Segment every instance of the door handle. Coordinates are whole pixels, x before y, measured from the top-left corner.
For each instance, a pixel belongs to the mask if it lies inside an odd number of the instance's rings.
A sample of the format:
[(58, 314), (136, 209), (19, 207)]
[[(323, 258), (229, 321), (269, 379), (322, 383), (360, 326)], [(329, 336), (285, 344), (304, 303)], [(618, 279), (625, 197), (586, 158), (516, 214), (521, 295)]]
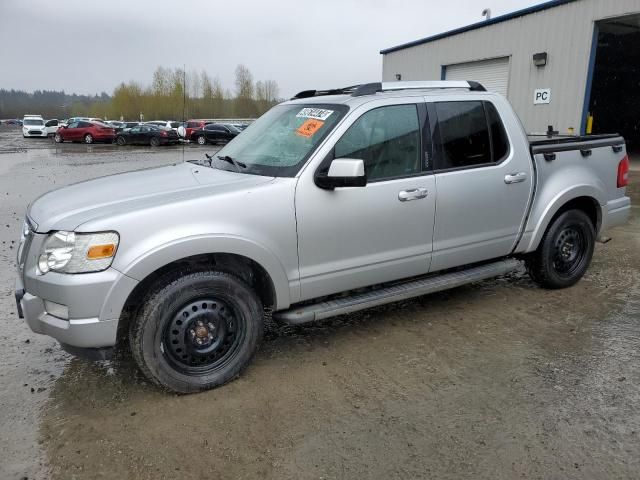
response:
[(519, 173), (514, 173), (506, 175), (504, 178), (504, 182), (507, 184), (511, 184), (520, 183), (525, 181), (528, 175), (524, 172), (517, 172)]
[(421, 199), (428, 197), (428, 190), (425, 188), (416, 188), (414, 189), (405, 190), (399, 192), (398, 197), (399, 201), (404, 202)]

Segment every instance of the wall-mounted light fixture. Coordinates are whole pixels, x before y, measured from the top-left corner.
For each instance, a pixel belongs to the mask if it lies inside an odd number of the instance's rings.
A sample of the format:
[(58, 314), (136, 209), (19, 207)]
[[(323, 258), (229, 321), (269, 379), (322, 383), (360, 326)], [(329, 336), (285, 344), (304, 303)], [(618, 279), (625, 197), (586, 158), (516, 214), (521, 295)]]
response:
[(539, 53), (535, 53), (533, 56), (533, 62), (536, 67), (542, 67), (546, 66), (547, 62), (548, 55), (547, 52), (543, 52)]
[(398, 73), (394, 75), (396, 76), (395, 77), (397, 81), (400, 81), (402, 79), (402, 75)]

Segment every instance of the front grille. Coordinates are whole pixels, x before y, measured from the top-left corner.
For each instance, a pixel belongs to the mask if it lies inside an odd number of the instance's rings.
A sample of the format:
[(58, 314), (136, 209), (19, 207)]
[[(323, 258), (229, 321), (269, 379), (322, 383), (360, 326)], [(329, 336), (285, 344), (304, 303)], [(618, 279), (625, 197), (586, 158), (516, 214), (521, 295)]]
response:
[(31, 135), (41, 135), (42, 133), (42, 131), (36, 130), (30, 130), (28, 133)]

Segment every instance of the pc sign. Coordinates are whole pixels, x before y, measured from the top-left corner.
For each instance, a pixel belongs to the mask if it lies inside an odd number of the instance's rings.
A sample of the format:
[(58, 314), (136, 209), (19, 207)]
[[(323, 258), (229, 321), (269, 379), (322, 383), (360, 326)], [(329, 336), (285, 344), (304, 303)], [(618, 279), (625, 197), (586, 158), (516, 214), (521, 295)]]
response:
[(549, 104), (551, 100), (551, 89), (536, 89), (534, 92), (534, 104)]

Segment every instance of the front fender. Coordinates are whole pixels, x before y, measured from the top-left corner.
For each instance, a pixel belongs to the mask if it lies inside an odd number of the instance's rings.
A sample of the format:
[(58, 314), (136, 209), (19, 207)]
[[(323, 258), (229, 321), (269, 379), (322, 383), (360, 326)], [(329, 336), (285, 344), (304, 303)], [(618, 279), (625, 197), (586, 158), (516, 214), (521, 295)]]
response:
[(524, 251), (529, 252), (535, 251), (540, 243), (552, 219), (561, 208), (570, 201), (580, 197), (587, 197), (595, 199), (600, 207), (606, 204), (606, 197), (603, 191), (590, 184), (578, 184), (567, 188), (553, 195), (546, 195), (543, 191), (536, 203), (530, 217), (529, 224), (532, 225), (530, 239)]
[(267, 248), (251, 240), (237, 236), (221, 235), (198, 235), (177, 239), (161, 245), (141, 255), (120, 269), (122, 273), (138, 281), (142, 280), (155, 271), (162, 267), (179, 260), (196, 255), (216, 253), (223, 253), (234, 254), (249, 258), (263, 267), (270, 277), (272, 281), (276, 298), (276, 310), (287, 308), (291, 305), (290, 287), (286, 272), (282, 264), (275, 255)]

